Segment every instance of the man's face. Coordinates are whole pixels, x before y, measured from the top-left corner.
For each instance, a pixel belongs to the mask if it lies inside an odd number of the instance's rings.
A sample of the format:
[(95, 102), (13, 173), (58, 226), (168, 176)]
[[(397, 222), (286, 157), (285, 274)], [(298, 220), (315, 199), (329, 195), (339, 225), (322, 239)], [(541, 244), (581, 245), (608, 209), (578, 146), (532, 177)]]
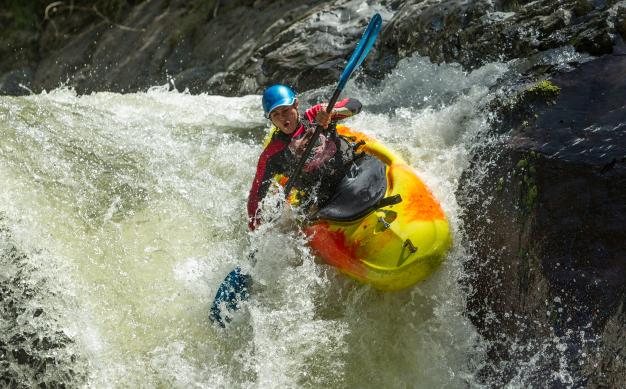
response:
[(298, 104), (297, 99), (294, 104), (290, 106), (282, 106), (278, 107), (271, 111), (270, 115), (270, 119), (275, 126), (284, 133), (288, 135), (293, 133), (296, 129), (297, 124), (298, 120), (298, 114), (297, 110)]

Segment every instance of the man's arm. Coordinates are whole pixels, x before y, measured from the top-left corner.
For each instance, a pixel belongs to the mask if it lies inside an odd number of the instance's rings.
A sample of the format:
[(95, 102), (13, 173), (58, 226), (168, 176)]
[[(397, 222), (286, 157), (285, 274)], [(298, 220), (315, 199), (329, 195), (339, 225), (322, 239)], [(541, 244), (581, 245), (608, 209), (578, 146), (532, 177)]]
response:
[(330, 119), (327, 118), (325, 114), (326, 104), (318, 104), (312, 107), (305, 112), (307, 119), (312, 123), (322, 123), (327, 120), (333, 120), (334, 121), (342, 120), (357, 114), (361, 111), (362, 105), (357, 99), (347, 98), (337, 102), (333, 108), (332, 112), (329, 116)]
[(248, 225), (251, 231), (258, 225), (260, 220), (259, 207), (260, 203), (267, 193), (272, 179), (277, 172), (272, 159), (278, 153), (284, 149), (286, 145), (278, 141), (271, 141), (263, 151), (259, 159), (257, 166), (257, 170), (248, 197), (247, 208), (249, 219)]

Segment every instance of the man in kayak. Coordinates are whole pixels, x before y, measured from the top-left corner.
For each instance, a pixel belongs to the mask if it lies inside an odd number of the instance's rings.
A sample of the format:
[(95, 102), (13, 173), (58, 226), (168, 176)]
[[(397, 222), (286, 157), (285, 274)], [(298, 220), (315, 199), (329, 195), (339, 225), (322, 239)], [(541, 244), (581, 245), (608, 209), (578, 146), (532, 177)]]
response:
[(331, 113), (327, 113), (325, 104), (318, 104), (306, 110), (302, 116), (298, 111), (298, 100), (292, 89), (283, 85), (274, 85), (265, 90), (262, 101), (265, 114), (271, 121), (274, 126), (271, 133), (271, 138), (260, 156), (255, 177), (249, 194), (247, 206), (250, 230), (260, 223), (259, 205), (273, 182), (284, 183), (304, 152), (317, 124), (321, 125), (325, 130), (319, 137), (313, 150), (303, 167), (303, 173), (294, 188), (304, 193), (303, 205), (308, 206), (314, 204), (321, 205), (332, 196), (335, 187), (343, 177), (347, 168), (354, 159), (354, 145), (348, 140), (338, 134), (331, 123), (344, 119), (359, 113), (362, 106), (358, 100), (347, 98), (337, 102)]

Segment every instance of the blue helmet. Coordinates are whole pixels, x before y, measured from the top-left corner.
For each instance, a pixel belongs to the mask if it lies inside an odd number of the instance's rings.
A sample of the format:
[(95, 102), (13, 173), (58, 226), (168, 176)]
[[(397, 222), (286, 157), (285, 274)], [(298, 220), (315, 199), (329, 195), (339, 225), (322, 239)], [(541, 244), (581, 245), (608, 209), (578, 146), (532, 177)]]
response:
[(296, 99), (296, 95), (292, 89), (284, 85), (276, 84), (266, 89), (263, 94), (262, 103), (265, 114), (265, 116), (269, 118), (270, 112), (276, 108), (282, 106), (286, 106), (293, 105)]

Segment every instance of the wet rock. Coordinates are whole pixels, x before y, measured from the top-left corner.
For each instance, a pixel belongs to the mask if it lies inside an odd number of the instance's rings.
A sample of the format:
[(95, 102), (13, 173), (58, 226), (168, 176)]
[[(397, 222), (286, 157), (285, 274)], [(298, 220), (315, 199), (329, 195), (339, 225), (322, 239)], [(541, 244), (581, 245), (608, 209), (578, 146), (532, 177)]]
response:
[[(34, 81), (35, 90), (56, 88), (62, 83), (74, 88), (80, 93), (104, 90), (126, 92), (145, 90), (151, 86), (169, 84), (178, 89), (198, 93), (210, 91), (231, 91), (230, 94), (255, 92), (260, 86), (248, 83), (242, 90), (240, 83), (228, 83), (229, 80), (237, 80), (258, 71), (256, 64), (259, 49), (273, 41), (278, 34), (313, 12), (321, 1), (309, 0), (262, 2), (245, 0), (231, 1), (192, 1), (188, 2), (160, 0), (140, 3), (125, 10), (128, 15), (115, 22), (108, 19), (94, 19), (92, 14), (77, 20), (71, 19), (68, 8), (63, 8), (50, 19), (44, 31), (42, 41), (50, 41), (49, 49), (37, 68)], [(85, 24), (85, 20), (92, 21), (65, 38), (65, 44), (59, 44), (58, 26)], [(302, 73), (312, 70), (308, 63), (291, 64)], [(221, 73), (228, 73), (227, 77), (210, 79)], [(307, 39), (299, 32), (301, 43)]]
[(205, 91), (207, 80), (211, 78), (214, 74), (209, 67), (194, 67), (183, 71), (174, 76), (171, 81), (172, 86), (178, 90), (183, 91), (187, 90), (191, 93), (201, 93)]
[(526, 57), (542, 51), (572, 44), (577, 50), (595, 55), (612, 53), (616, 25), (620, 25), (622, 5), (614, 1), (594, 2), (595, 6), (586, 1), (577, 0), (508, 1), (495, 2), (484, 0), (473, 2), (412, 0), (404, 3), (391, 22), (386, 25), (377, 60), (379, 71), (385, 72), (394, 67), (397, 60), (415, 52), (428, 56), (435, 62), (458, 62), (469, 68), (478, 67), (486, 63)]
[[(5, 72), (16, 68), (32, 68), (31, 89), (37, 92), (67, 84), (81, 93), (106, 90), (120, 92), (140, 91), (156, 85), (166, 85), (193, 93), (209, 92), (230, 95), (257, 93), (267, 85), (277, 82), (289, 83), (301, 92), (334, 83), (364, 26), (374, 10), (382, 12), (385, 20), (384, 29), (374, 52), (365, 64), (371, 75), (380, 76), (393, 69), (400, 59), (416, 53), (428, 56), (435, 62), (458, 62), (471, 69), (487, 62), (527, 57), (549, 49), (570, 45), (579, 51), (597, 55), (611, 53), (616, 36), (625, 36), (624, 4), (616, 1), (558, 0), (445, 1), (423, 0), (373, 2), (304, 0), (263, 2), (247, 0), (225, 1), (177, 1), (158, 0), (147, 2), (110, 3), (114, 10), (104, 13), (93, 7), (71, 6), (61, 2), (50, 8), (38, 27), (0, 35), (0, 40), (9, 48), (5, 56), (0, 56), (0, 70)], [(19, 45), (20, 61), (7, 63), (1, 59), (13, 57)]]
[(10, 7), (5, 1), (0, 9), (0, 75), (16, 70), (30, 68), (38, 59), (37, 48), (40, 37), (35, 20), (30, 14), (32, 2), (22, 2), (22, 4), (13, 3)]
[[(472, 167), (465, 172), (457, 193), (464, 211), (463, 219), (472, 255), (466, 266), (468, 277), (465, 281), (473, 292), (468, 299), (468, 311), (478, 330), (492, 342), (489, 355), (493, 364), (482, 370), (483, 380), (494, 385), (505, 385), (523, 369), (527, 386), (564, 385), (569, 379), (577, 386), (603, 386), (620, 387), (626, 385), (624, 364), (614, 360), (615, 344), (626, 338), (626, 322), (622, 319), (626, 295), (626, 166), (626, 57), (608, 55), (581, 65), (575, 70), (558, 74), (548, 81), (529, 86), (501, 105), (501, 120), (493, 126), (500, 130), (510, 131), (503, 141), (476, 152)], [(571, 376), (559, 379), (545, 375), (564, 366)], [(475, 166), (486, 167), (486, 175), (477, 176)], [(594, 369), (597, 363), (606, 366), (607, 370)]]
[[(129, 91), (137, 90), (137, 83), (147, 82), (151, 85), (165, 84), (165, 73), (157, 75), (156, 80), (149, 70), (158, 62), (159, 70), (164, 60), (163, 54), (158, 51), (166, 37), (162, 32), (163, 24), (151, 24), (156, 18), (165, 18), (162, 0), (148, 4), (144, 2), (128, 10), (128, 16), (115, 23), (105, 18), (95, 18), (87, 9), (80, 12), (62, 8), (47, 23), (42, 39), (55, 42), (49, 52), (38, 67), (35, 76), (35, 84), (42, 89), (52, 89), (64, 84), (74, 87), (80, 94), (96, 90)], [(74, 34), (69, 34), (66, 39), (58, 33), (59, 26), (82, 24), (88, 21), (86, 25)], [(76, 21), (72, 16), (78, 13), (83, 14), (84, 20)]]
[(593, 11), (594, 8), (592, 4), (587, 0), (577, 0), (573, 8), (574, 15), (577, 17), (581, 17), (586, 15)]
[(274, 36), (272, 40), (259, 47), (248, 60), (239, 66), (231, 66), (226, 73), (218, 75), (209, 81), (210, 88), (220, 94), (242, 94), (260, 92), (263, 87), (276, 83), (284, 83), (292, 85), (298, 92), (334, 83), (338, 80), (348, 58), (371, 16), (370, 12), (359, 12), (353, 4), (335, 5), (331, 4), (327, 6), (303, 10), (303, 18)]
[[(266, 2), (245, 0), (229, 1), (156, 1), (124, 4), (116, 20), (88, 7), (71, 7), (63, 3), (53, 6), (43, 22), (38, 42), (40, 57), (31, 61), (33, 72), (32, 89), (37, 92), (65, 85), (75, 88), (78, 93), (101, 91), (131, 92), (145, 90), (152, 86), (168, 84), (180, 90), (188, 89), (192, 93), (210, 92), (228, 95), (238, 95), (258, 92), (269, 84), (279, 82), (288, 83), (301, 91), (334, 83), (375, 7), (385, 9), (379, 2), (341, 1), (302, 0)], [(398, 5), (389, 1), (389, 8)]]
[(12, 71), (0, 76), (0, 94), (5, 95), (10, 95), (15, 96), (26, 95), (30, 93), (31, 82), (33, 74), (32, 69), (26, 68)]

